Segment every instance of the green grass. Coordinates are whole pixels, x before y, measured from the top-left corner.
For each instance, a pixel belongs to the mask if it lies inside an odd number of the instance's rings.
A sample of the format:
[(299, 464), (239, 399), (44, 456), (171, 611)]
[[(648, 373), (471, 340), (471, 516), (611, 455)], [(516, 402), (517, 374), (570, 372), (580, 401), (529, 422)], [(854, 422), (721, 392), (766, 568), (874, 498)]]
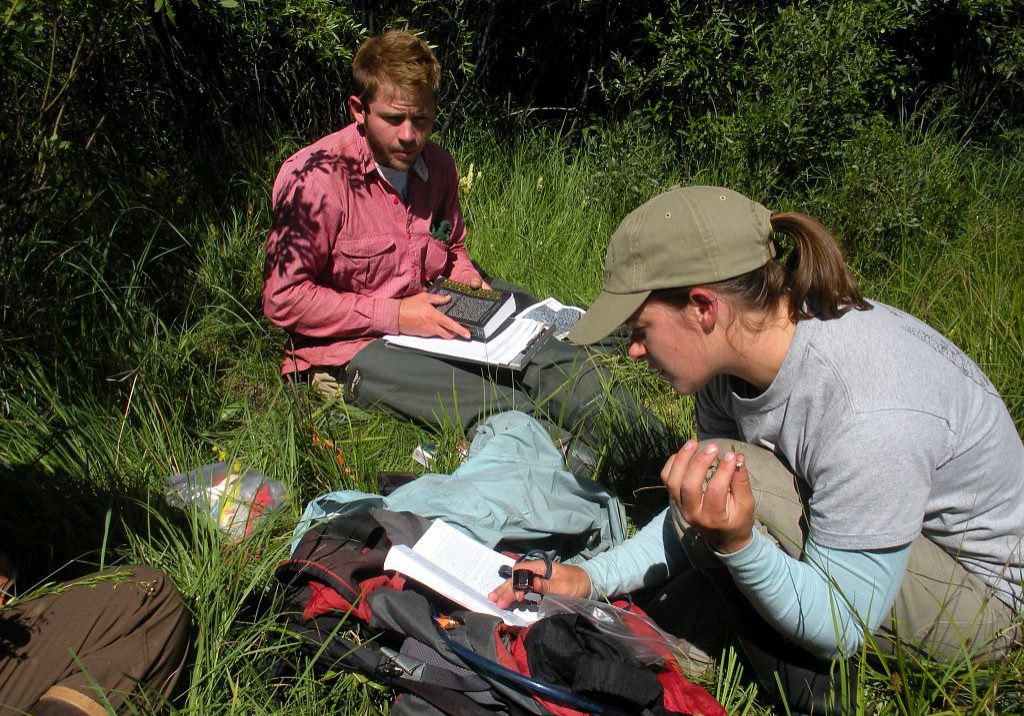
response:
[[(377, 471), (421, 469), (409, 457), (416, 443), (438, 440), (445, 448), (439, 470), (452, 470), (459, 430), (430, 433), (380, 414), (354, 410), (278, 380), (283, 335), (260, 316), (259, 292), (272, 166), (297, 142), (281, 139), (271, 157), (251, 152), (251, 169), (234, 180), (229, 204), (176, 226), (155, 211), (127, 207), (109, 236), (83, 236), (65, 255), (63, 283), (82, 310), (49, 326), (13, 325), (0, 346), (0, 478), (5, 499), (0, 533), (15, 547), (21, 590), (118, 561), (141, 561), (167, 570), (183, 593), (199, 627), (191, 689), (181, 707), (185, 713), (384, 713), (390, 696), (374, 683), (348, 675), (324, 680), (306, 672), (291, 689), (279, 689), (267, 678), (269, 658), (288, 649), (274, 639), (273, 604), (268, 592), (273, 566), (285, 556), (291, 528), (309, 498), (342, 487), (374, 491)], [(766, 197), (769, 206), (812, 209), (847, 240), (869, 295), (911, 311), (949, 335), (983, 367), (1004, 396), (1019, 429), (1024, 420), (1024, 155), (1007, 155), (907, 125), (906, 129), (867, 133), (847, 150), (846, 159), (803, 191)], [(599, 290), (607, 239), (624, 213), (670, 184), (715, 181), (734, 174), (729, 166), (708, 166), (685, 176), (662, 140), (626, 126), (593, 132), (579, 144), (539, 131), (502, 143), (483, 129), (444, 139), (464, 171), (480, 172), (463, 195), (471, 253), (490, 273), (568, 302), (587, 304)], [(1018, 713), (1024, 655), (996, 664), (869, 668), (858, 699), (882, 714)], [(243, 544), (233, 544), (201, 520), (173, 511), (162, 498), (165, 476), (217, 460), (220, 453), (285, 482), (292, 498), (285, 510)], [(614, 373), (682, 439), (692, 433), (692, 400), (675, 396), (650, 374), (623, 358), (613, 362)], [(735, 713), (768, 714), (769, 706), (738, 678), (738, 664), (727, 659), (711, 689)], [(148, 226), (146, 251), (112, 257), (121, 232)], [(656, 489), (625, 502), (662, 499)]]

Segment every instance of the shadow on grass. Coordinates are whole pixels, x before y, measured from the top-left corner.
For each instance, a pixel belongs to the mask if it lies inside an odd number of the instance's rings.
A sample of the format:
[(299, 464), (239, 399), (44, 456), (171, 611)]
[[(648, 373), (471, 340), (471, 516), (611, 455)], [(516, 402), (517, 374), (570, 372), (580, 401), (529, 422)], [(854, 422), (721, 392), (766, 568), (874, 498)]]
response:
[(675, 434), (663, 423), (655, 419), (651, 419), (638, 426), (635, 422), (625, 423), (621, 420), (613, 420), (605, 457), (600, 463), (595, 479), (615, 493), (624, 505), (627, 515), (637, 529), (641, 528), (668, 506), (668, 494), (660, 478), (661, 471), (669, 456), (678, 450), (685, 439)]
[(128, 530), (140, 531), (161, 527), (152, 523), (146, 505), (147, 497), (144, 486), (126, 487), (121, 480), (81, 480), (62, 473), (54, 473), (33, 465), (0, 465), (0, 495), (4, 496), (0, 513), (0, 550), (8, 553), (16, 575), (16, 591), (21, 594), (39, 584), (76, 578), (118, 561), (120, 551), (126, 546)]

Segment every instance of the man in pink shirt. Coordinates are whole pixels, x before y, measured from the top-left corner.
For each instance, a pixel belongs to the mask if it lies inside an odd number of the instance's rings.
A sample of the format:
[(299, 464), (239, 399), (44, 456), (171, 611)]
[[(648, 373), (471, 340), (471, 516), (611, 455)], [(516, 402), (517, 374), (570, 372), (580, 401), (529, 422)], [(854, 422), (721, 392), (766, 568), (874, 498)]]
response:
[(434, 307), (448, 299), (424, 291), (440, 275), (477, 287), (486, 284), (464, 248), (466, 229), (458, 198), (458, 173), (451, 155), (431, 141), (440, 66), (425, 42), (406, 32), (393, 30), (362, 44), (353, 61), (354, 93), (348, 101), (354, 123), (296, 152), (280, 168), (273, 190), (273, 220), (266, 251), (262, 305), (269, 320), (289, 333), (282, 373), (287, 377), (310, 379), (322, 392), (341, 391), (348, 402), (365, 407), (376, 405), (425, 424), (460, 423), (466, 428), (486, 413), (512, 408), (546, 414), (568, 430), (590, 432), (609, 381), (588, 352), (551, 339), (523, 371), (501, 370), (387, 349), (379, 338), (386, 334), (467, 338), (469, 331)]

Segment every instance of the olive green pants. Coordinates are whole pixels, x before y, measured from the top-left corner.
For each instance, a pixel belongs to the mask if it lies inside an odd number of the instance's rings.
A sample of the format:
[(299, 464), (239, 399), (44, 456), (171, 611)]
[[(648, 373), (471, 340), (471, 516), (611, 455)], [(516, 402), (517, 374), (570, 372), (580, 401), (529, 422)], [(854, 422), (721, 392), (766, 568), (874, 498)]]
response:
[[(585, 439), (592, 446), (599, 442), (599, 415), (611, 396), (630, 414), (637, 412), (628, 391), (617, 387), (595, 351), (559, 341), (549, 335), (526, 366), (516, 370), (442, 358), (413, 351), (390, 348), (380, 339), (361, 349), (345, 367), (314, 367), (309, 372), (310, 381), (323, 394), (341, 394), (345, 402), (364, 408), (380, 408), (400, 417), (428, 426), (461, 426), (464, 430), (488, 415), (509, 410), (525, 412)], [(515, 284), (491, 278), (492, 287), (514, 292), (518, 311), (538, 300)]]
[[(363, 408), (377, 407), (424, 425), (456, 425), (467, 428), (484, 416), (508, 410), (517, 410), (546, 419), (570, 432), (597, 430), (595, 421), (611, 388), (611, 381), (596, 355), (548, 337), (530, 362), (521, 371), (444, 359), (416, 352), (390, 348), (382, 341), (376, 341), (363, 348), (350, 362), (345, 373), (344, 400)], [(618, 399), (631, 405), (627, 392), (620, 389)]]

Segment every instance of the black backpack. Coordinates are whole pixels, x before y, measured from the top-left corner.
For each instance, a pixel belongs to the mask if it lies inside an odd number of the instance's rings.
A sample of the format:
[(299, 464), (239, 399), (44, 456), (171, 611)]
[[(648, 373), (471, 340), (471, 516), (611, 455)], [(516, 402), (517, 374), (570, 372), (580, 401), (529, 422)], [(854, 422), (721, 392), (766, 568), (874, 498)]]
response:
[[(624, 645), (574, 614), (547, 617), (523, 629), (508, 627), (498, 617), (466, 611), (439, 595), (382, 567), (391, 544), (413, 545), (431, 524), (418, 515), (375, 508), (332, 518), (306, 532), (291, 558), (275, 569), (285, 602), (284, 628), (300, 641), (300, 658), (313, 660), (319, 672), (342, 669), (359, 672), (398, 692), (390, 714), (511, 714), (561, 715), (588, 714), (697, 714), (725, 716), (724, 708), (703, 688), (686, 680), (670, 658), (651, 669), (638, 662)], [(279, 675), (289, 667), (282, 661)], [(343, 636), (355, 630), (356, 638)]]

